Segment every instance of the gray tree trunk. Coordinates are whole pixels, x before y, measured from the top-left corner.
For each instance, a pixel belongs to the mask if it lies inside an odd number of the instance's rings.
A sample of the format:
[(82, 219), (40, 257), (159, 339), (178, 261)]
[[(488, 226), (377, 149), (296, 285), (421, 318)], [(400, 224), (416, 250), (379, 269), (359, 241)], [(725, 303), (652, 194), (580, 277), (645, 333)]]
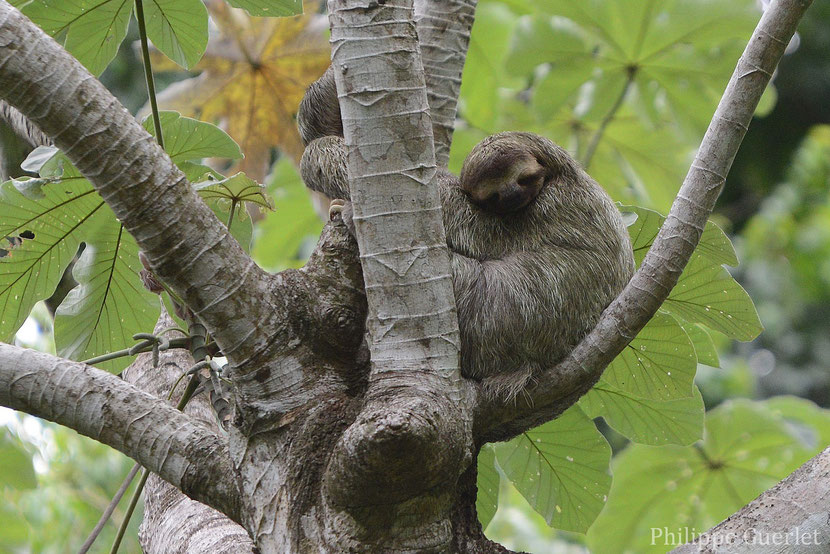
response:
[[(420, 18), (431, 26), (419, 33), (429, 46), (427, 79), (422, 69), (411, 0), (330, 0), (336, 79), (340, 93), (360, 253), (341, 222), (327, 225), (307, 266), (273, 275), (259, 269), (198, 197), (179, 170), (113, 96), (58, 45), (13, 8), (0, 0), (0, 95), (32, 120), (85, 174), (143, 250), (153, 268), (207, 328), (230, 362), (235, 414), (227, 436), (208, 420), (198, 402), (184, 415), (158, 397), (191, 361), (172, 352), (164, 371), (142, 372), (143, 358), (128, 373), (135, 385), (80, 363), (0, 344), (0, 404), (59, 422), (128, 454), (161, 478), (150, 483), (142, 541), (148, 552), (248, 551), (242, 528), (261, 553), (368, 551), (443, 552), (504, 552), (484, 537), (475, 512), (475, 457), (483, 442), (507, 438), (561, 413), (594, 383), (605, 366), (646, 323), (670, 291), (697, 242), (757, 102), (809, 1), (780, 0), (768, 9), (744, 55), (662, 232), (631, 284), (605, 313), (598, 326), (562, 363), (548, 369), (517, 403), (504, 404), (479, 394), (479, 384), (459, 376), (458, 335), (440, 212), (433, 178), (448, 149), (458, 87), (427, 92), (428, 81), (442, 78), (435, 69), (445, 51), (466, 48), (473, 2), (446, 2), (445, 13), (467, 13), (463, 22), (452, 21), (443, 35), (429, 9)], [(361, 347), (368, 320), (370, 363)], [(460, 76), (463, 53), (446, 66)], [(441, 149), (436, 163), (433, 128)], [(427, 105), (434, 106), (437, 125), (430, 119)]]

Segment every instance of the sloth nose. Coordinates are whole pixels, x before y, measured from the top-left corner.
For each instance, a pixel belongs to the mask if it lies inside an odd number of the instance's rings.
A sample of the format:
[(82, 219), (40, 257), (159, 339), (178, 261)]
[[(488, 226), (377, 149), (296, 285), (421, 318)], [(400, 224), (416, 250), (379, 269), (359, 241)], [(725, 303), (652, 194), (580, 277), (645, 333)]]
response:
[(487, 199), (485, 208), (500, 214), (504, 214), (516, 211), (522, 208), (528, 204), (532, 197), (531, 191), (526, 187), (522, 187), (512, 182), (510, 185), (503, 186), (498, 192), (494, 193)]

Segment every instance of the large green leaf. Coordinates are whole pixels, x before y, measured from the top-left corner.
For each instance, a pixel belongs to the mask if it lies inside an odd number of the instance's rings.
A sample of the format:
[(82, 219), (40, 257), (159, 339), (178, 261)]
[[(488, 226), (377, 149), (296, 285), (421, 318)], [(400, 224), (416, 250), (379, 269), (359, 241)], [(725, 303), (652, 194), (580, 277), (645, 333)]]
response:
[[(56, 311), (55, 340), (57, 354), (71, 359), (82, 360), (133, 345), (132, 334), (151, 331), (158, 315), (159, 306), (154, 296), (143, 288), (138, 276), (137, 246), (92, 186), (61, 153), (45, 156), (53, 149), (42, 149), (26, 161), (27, 167), (40, 169), (42, 179), (21, 179), (3, 185), (0, 205), (3, 215), (0, 221), (0, 234), (13, 238), (14, 245), (0, 261), (0, 308), (3, 336), (11, 336), (22, 324), (35, 302), (51, 295), (82, 241), (86, 246), (74, 269), (74, 275), (79, 284), (67, 296)], [(104, 368), (114, 371), (121, 369), (129, 363), (128, 358), (105, 363)]]
[(626, 348), (610, 364), (603, 375), (603, 380), (620, 390), (644, 399), (669, 400), (692, 396), (693, 383), (697, 362), (694, 349), (685, 331), (671, 316), (657, 313)]
[(464, 117), (478, 127), (489, 130), (493, 129), (499, 110), (499, 87), (507, 77), (504, 67), (507, 45), (516, 17), (506, 7), (495, 4), (484, 4), (478, 8), (465, 64), (461, 88), (461, 98), (459, 108)]
[(42, 186), (26, 187), (31, 181), (23, 178), (17, 181), (28, 194), (22, 194), (12, 181), (0, 185), (0, 235), (7, 242), (0, 249), (0, 340), (8, 342), (23, 323), (36, 302), (49, 297), (54, 291), (64, 271), (75, 255), (81, 242), (100, 222), (101, 213), (106, 213), (104, 202), (85, 179), (75, 175)]
[[(174, 162), (179, 163), (186, 161), (200, 160), (207, 157), (211, 157), (237, 159), (242, 158), (242, 154), (236, 142), (224, 131), (213, 124), (182, 116), (176, 111), (162, 111), (159, 115), (165, 150)], [(147, 116), (142, 123), (144, 127), (151, 135), (155, 136), (155, 130), (152, 116)]]
[[(134, 240), (123, 228), (106, 205), (102, 210), (101, 224), (85, 238), (86, 247), (73, 268), (73, 276), (78, 284), (66, 297), (56, 311), (54, 332), (57, 352), (60, 356), (75, 360), (83, 360), (122, 349), (134, 343), (133, 334), (152, 330), (159, 314), (159, 301), (156, 295), (146, 290), (138, 276), (142, 268), (138, 258), (138, 247)], [(130, 362), (131, 358), (121, 358), (98, 364), (98, 367), (114, 372), (124, 369)]]
[(702, 326), (694, 323), (685, 322), (681, 325), (693, 343), (698, 363), (714, 367), (719, 367), (720, 365), (717, 349), (711, 336), (707, 330)]
[[(623, 211), (637, 213), (637, 220), (629, 227), (629, 231), (637, 265), (639, 265), (654, 241), (665, 220), (663, 215), (653, 210), (637, 206), (624, 206), (619, 207)], [(704, 256), (711, 265), (723, 265), (738, 266), (738, 260), (734, 247), (729, 239), (720, 227), (712, 221), (708, 221), (701, 236), (700, 241), (696, 249), (696, 253)]]
[(153, 0), (143, 2), (148, 37), (159, 50), (176, 63), (185, 68), (190, 69), (200, 60), (206, 49), (208, 38), (208, 15), (206, 7), (201, 0)]
[(738, 400), (725, 403), (707, 414), (705, 438), (702, 442), (688, 447), (673, 446), (655, 447), (633, 444), (615, 458), (613, 465), (614, 479), (607, 506), (588, 533), (588, 547), (597, 552), (636, 552), (644, 554), (662, 552), (688, 540), (680, 537), (668, 542), (653, 539), (654, 530), (692, 529), (702, 532), (737, 510), (792, 471), (819, 449), (807, 446), (787, 422), (782, 407), (772, 411), (767, 403)]
[[(749, 37), (760, 14), (750, 0), (727, 2), (711, 0), (645, 0), (641, 2), (626, 0), (595, 0), (576, 2), (565, 0), (545, 0), (537, 3), (538, 9), (547, 14), (566, 17), (577, 29), (569, 32), (580, 35), (584, 48), (572, 47), (561, 52), (540, 48), (549, 58), (528, 56), (532, 61), (556, 63), (568, 56), (584, 65), (590, 63), (605, 70), (590, 77), (594, 87), (617, 91), (612, 97), (618, 97), (622, 89), (617, 85), (607, 86), (602, 82), (631, 76), (637, 95), (631, 95), (636, 99), (646, 99), (653, 123), (661, 123), (666, 116), (693, 123), (698, 128), (707, 122), (740, 51), (737, 47)], [(546, 31), (515, 41), (514, 46), (519, 53), (527, 50), (520, 46), (537, 38), (551, 38), (551, 31)], [(610, 110), (588, 106), (584, 113), (601, 117)], [(608, 105), (606, 95), (596, 95), (595, 99)], [(555, 22), (554, 27), (567, 27), (563, 22)], [(661, 103), (652, 102), (659, 94)]]
[(476, 509), (478, 517), (483, 529), (486, 529), (489, 523), (497, 511), (500, 481), (500, 477), (495, 465), (495, 452), (493, 447), (489, 445), (484, 445), (480, 450), (477, 462), (477, 486)]
[(738, 340), (747, 341), (754, 339), (763, 329), (754, 305), (746, 292), (722, 266), (713, 266), (702, 254), (694, 254), (678, 282), (663, 305), (663, 309), (690, 322), (701, 323), (730, 337)]
[(699, 391), (694, 386), (692, 396), (663, 401), (641, 398), (601, 380), (580, 400), (580, 404), (591, 417), (602, 416), (611, 427), (634, 442), (653, 445), (675, 444), (688, 445), (702, 437), (703, 426), (704, 406)]
[[(701, 237), (700, 243), (677, 283), (662, 307), (666, 311), (688, 322), (701, 323), (732, 338), (745, 341), (754, 339), (763, 329), (754, 305), (744, 289), (731, 277), (721, 264), (737, 264), (737, 257), (729, 239), (714, 223), (708, 222)], [(636, 212), (638, 219), (628, 227), (636, 260), (639, 265), (652, 244), (665, 218), (654, 211), (634, 206), (622, 206), (622, 210)]]
[(560, 529), (581, 532), (585, 532), (603, 508), (611, 480), (608, 470), (610, 448), (593, 423), (578, 406), (573, 406), (556, 419), (539, 427), (526, 432), (506, 443), (496, 444), (496, 457), (500, 467), (533, 508), (544, 517), (548, 524)]
[(121, 43), (125, 38), (133, 4), (132, 0), (33, 0), (23, 6), (22, 11), (45, 31), (54, 37), (60, 38), (65, 36), (64, 47), (95, 75), (101, 74), (115, 56)]
[(297, 15), (303, 13), (302, 0), (228, 0), (228, 3), (232, 6), (244, 9), (251, 15), (263, 17), (268, 16), (288, 16)]

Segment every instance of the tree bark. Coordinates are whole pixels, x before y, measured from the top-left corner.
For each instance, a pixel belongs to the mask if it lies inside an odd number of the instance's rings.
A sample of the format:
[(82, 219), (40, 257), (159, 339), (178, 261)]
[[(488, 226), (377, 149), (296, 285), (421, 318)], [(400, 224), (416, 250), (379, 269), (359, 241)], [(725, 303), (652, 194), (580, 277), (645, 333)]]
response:
[[(557, 415), (579, 398), (665, 299), (697, 242), (761, 93), (809, 1), (779, 0), (766, 12), (738, 67), (663, 230), (631, 284), (605, 313), (599, 325), (564, 362), (546, 372), (526, 398), (507, 405), (482, 398), (475, 382), (461, 378), (458, 366), (458, 333), (448, 261), (434, 179), (436, 164), (425, 84), (410, 0), (330, 0), (335, 76), (340, 94), (360, 256), (343, 223), (328, 224), (306, 268), (270, 275), (257, 268), (195, 194), (178, 169), (117, 101), (57, 44), (4, 1), (0, 0), (0, 94), (38, 125), (87, 176), (145, 252), (157, 274), (179, 294), (209, 330), (230, 362), (236, 412), (227, 439), (192, 413), (181, 414), (162, 401), (93, 368), (10, 346), (0, 346), (0, 404), (54, 419), (126, 452), (181, 490), (240, 522), (262, 553), (324, 551), (502, 552), (483, 536), (475, 511), (475, 457), (482, 442), (504, 439)], [(155, 482), (148, 517), (166, 521), (170, 508), (198, 509)], [(362, 346), (367, 310), (371, 367)], [(163, 548), (164, 540), (145, 532), (147, 548)], [(218, 524), (229, 534), (239, 530), (219, 515)], [(199, 511), (204, 526), (214, 512)], [(72, 404), (59, 401), (58, 393), (71, 396)]]

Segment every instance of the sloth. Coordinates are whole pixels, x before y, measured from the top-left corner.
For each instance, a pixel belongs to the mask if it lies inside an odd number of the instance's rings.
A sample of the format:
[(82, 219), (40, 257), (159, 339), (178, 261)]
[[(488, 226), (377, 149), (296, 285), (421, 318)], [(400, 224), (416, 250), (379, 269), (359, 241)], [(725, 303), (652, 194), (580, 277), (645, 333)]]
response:
[[(505, 400), (514, 399), (540, 372), (562, 360), (595, 325), (602, 312), (627, 284), (634, 270), (632, 247), (620, 213), (607, 194), (564, 149), (536, 133), (504, 132), (486, 138), (473, 148), (463, 165), (460, 177), (440, 169), (437, 178), (450, 257), (461, 339), (461, 372), (464, 377), (481, 381), (486, 394)], [(332, 199), (350, 200), (346, 170), (346, 152), (331, 68), (308, 89), (297, 118), (306, 148), (301, 163), (301, 173), (306, 186)], [(344, 219), (351, 212), (346, 204)]]

